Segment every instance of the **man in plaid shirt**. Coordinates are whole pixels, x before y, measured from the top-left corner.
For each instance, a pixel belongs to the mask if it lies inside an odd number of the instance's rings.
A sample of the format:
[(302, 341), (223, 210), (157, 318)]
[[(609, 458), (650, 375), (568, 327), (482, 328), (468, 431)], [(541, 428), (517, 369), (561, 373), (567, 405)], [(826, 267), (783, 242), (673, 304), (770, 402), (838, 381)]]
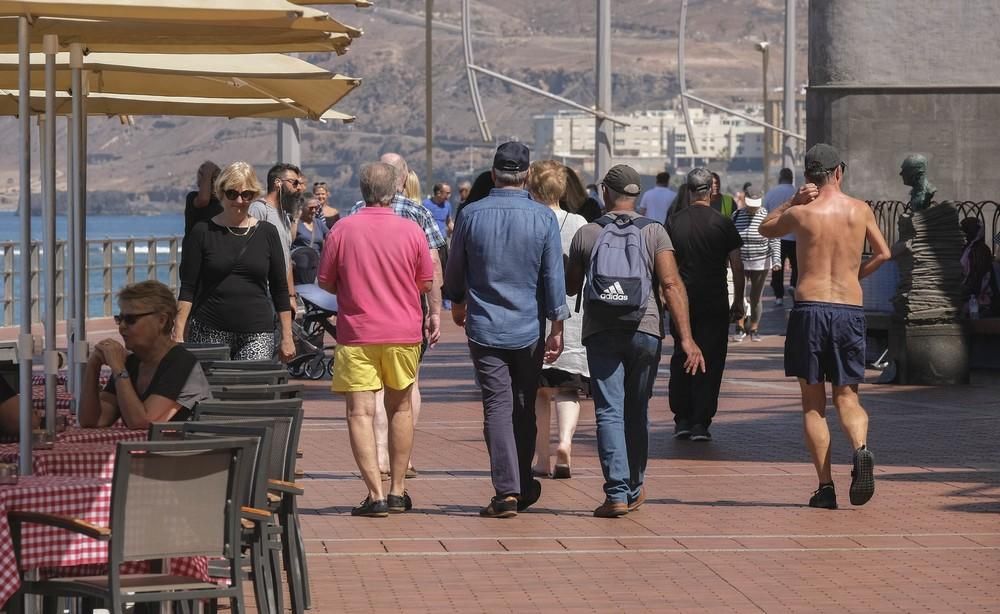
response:
[[(429, 245), (434, 271), (434, 279), (430, 293), (426, 294), (429, 303), (424, 327), (425, 347), (433, 347), (440, 338), (441, 289), (443, 276), (439, 250), (446, 242), (430, 212), (419, 203), (404, 196), (403, 191), (409, 170), (406, 161), (397, 153), (387, 153), (381, 156), (380, 161), (394, 167), (397, 172), (396, 194), (391, 202), (390, 206), (396, 215), (414, 221), (423, 229)], [(379, 466), (384, 476), (388, 474), (389, 465), (388, 448), (388, 422), (382, 398), (380, 395), (377, 400), (375, 423), (376, 440)], [(418, 379), (412, 386), (411, 401), (413, 419), (415, 427), (421, 408), (421, 398)], [(352, 216), (366, 206), (363, 201), (358, 201), (347, 214)], [(415, 477), (417, 473), (410, 462), (406, 477)]]

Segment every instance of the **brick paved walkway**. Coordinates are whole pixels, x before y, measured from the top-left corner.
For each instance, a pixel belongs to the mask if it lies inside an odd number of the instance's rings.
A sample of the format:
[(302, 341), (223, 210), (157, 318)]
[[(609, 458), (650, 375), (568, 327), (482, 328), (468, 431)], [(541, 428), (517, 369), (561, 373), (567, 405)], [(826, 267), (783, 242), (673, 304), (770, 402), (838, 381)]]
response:
[[(866, 385), (861, 398), (871, 414), (870, 444), (877, 457), (878, 492), (868, 505), (856, 509), (847, 503), (850, 449), (834, 423), (833, 434), (835, 473), (842, 506), (838, 511), (813, 510), (804, 505), (817, 482), (801, 437), (797, 385), (781, 372), (782, 313), (767, 306), (763, 342), (732, 345), (712, 443), (675, 442), (665, 396), (667, 344), (651, 410), (652, 438), (647, 485), (650, 499), (641, 510), (615, 520), (592, 518), (591, 511), (603, 500), (592, 405), (585, 401), (574, 449), (573, 479), (561, 481), (544, 480), (542, 498), (532, 510), (511, 520), (482, 519), (476, 514), (492, 495), (482, 434), (481, 410), (462, 333), (448, 322), (443, 343), (429, 354), (422, 370), (424, 403), (413, 457), (421, 476), (407, 483), (416, 507), (411, 513), (380, 519), (351, 518), (348, 512), (365, 494), (349, 450), (342, 399), (331, 396), (324, 382), (309, 382), (303, 438), (306, 495), (302, 504), (315, 612), (418, 611), (667, 611), (714, 612), (861, 611), (1000, 612), (1000, 376), (978, 373), (974, 385), (949, 389)], [(97, 322), (90, 328), (94, 339), (114, 333), (114, 326)]]
[(667, 377), (662, 367), (651, 409), (652, 437), (647, 486), (650, 499), (641, 510), (615, 520), (592, 518), (591, 511), (603, 500), (592, 404), (585, 402), (574, 449), (573, 479), (561, 481), (543, 480), (542, 500), (530, 511), (510, 520), (481, 519), (476, 513), (492, 494), (479, 405), (462, 332), (448, 323), (442, 345), (429, 353), (422, 370), (424, 407), (418, 427), (413, 461), (421, 475), (407, 483), (416, 507), (411, 513), (380, 519), (351, 518), (348, 510), (365, 495), (349, 450), (342, 400), (327, 393), (325, 382), (310, 386), (303, 444), (306, 494), (303, 509), (315, 612), (531, 610), (780, 612), (791, 611), (1000, 611), (1000, 465), (995, 446), (1000, 437), (1000, 377), (980, 374), (973, 386), (953, 389), (865, 385), (862, 398), (871, 415), (870, 443), (877, 460), (878, 490), (873, 500), (861, 509), (848, 505), (850, 448), (833, 421), (835, 475), (842, 505), (839, 511), (813, 510), (804, 505), (817, 482), (801, 437), (797, 385), (781, 374), (781, 312), (768, 308), (764, 342), (732, 345), (713, 443), (675, 442), (665, 394)]

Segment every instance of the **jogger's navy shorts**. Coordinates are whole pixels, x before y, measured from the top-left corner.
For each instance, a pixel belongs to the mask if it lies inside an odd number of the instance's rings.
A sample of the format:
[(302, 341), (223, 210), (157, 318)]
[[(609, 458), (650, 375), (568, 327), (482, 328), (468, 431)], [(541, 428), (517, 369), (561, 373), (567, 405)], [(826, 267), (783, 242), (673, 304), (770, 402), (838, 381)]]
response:
[(865, 348), (866, 322), (863, 307), (857, 306), (822, 302), (796, 301), (789, 317), (786, 334), (784, 363), (786, 375), (801, 378), (811, 385), (828, 381), (837, 386), (858, 384), (863, 382), (865, 373)]

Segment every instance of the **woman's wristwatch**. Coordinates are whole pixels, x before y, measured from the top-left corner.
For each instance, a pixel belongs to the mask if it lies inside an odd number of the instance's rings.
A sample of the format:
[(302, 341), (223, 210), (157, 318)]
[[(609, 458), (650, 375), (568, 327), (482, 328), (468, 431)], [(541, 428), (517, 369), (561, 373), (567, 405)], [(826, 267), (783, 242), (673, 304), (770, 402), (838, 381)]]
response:
[(129, 379), (130, 375), (127, 369), (123, 369), (114, 374), (114, 378), (117, 379)]

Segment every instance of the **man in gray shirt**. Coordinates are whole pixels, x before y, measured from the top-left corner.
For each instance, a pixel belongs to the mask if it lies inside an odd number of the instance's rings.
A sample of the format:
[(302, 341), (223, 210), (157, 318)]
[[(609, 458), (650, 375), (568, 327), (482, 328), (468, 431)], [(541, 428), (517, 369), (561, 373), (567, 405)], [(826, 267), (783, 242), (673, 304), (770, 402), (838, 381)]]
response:
[(287, 268), (289, 296), (293, 315), (296, 310), (296, 298), (292, 274), (290, 251), (292, 240), (289, 213), (295, 210), (296, 205), (302, 197), (305, 185), (301, 178), (301, 172), (296, 165), (281, 163), (272, 166), (267, 175), (267, 194), (251, 204), (248, 211), (250, 215), (259, 220), (268, 222), (276, 227), (282, 246)]

